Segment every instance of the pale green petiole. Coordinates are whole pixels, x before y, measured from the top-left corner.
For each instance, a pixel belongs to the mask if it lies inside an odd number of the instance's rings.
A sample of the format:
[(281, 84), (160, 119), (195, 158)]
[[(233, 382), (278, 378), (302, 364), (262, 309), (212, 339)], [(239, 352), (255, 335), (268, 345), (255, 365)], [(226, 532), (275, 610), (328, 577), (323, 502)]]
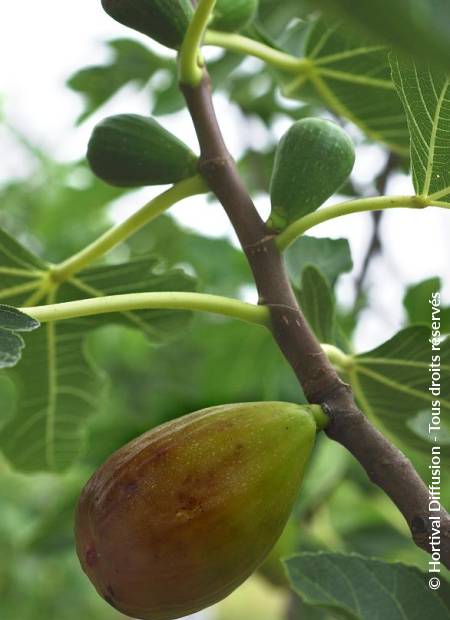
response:
[(342, 371), (350, 370), (353, 365), (353, 357), (345, 353), (340, 349), (332, 345), (326, 343), (321, 345), (324, 352), (333, 366), (335, 366), (337, 370)]
[(208, 188), (201, 176), (197, 175), (180, 182), (156, 197), (120, 224), (109, 230), (85, 248), (65, 261), (52, 267), (51, 274), (54, 282), (63, 282), (102, 256), (136, 232), (145, 225), (163, 213), (173, 205), (185, 198), (207, 192)]
[(280, 70), (291, 73), (297, 73), (302, 69), (307, 69), (311, 64), (308, 59), (300, 59), (256, 41), (241, 35), (237, 34), (208, 30), (205, 35), (204, 42), (205, 45), (217, 46), (227, 50), (255, 57)]
[(43, 323), (109, 313), (122, 312), (151, 309), (168, 309), (206, 312), (221, 315), (264, 326), (269, 326), (269, 310), (265, 307), (251, 304), (230, 298), (206, 294), (179, 292), (152, 292), (109, 296), (35, 307), (29, 307), (22, 309), (26, 314)]
[(278, 247), (282, 252), (286, 249), (299, 237), (311, 228), (319, 224), (332, 219), (353, 213), (400, 208), (422, 209), (428, 206), (438, 206), (446, 208), (450, 208), (450, 204), (438, 204), (425, 198), (417, 196), (385, 196), (381, 197), (365, 198), (345, 202), (323, 208), (308, 214), (291, 224), (275, 238)]
[[(237, 319), (270, 328), (270, 311), (266, 306), (256, 305), (231, 298), (207, 294), (183, 292), (150, 292), (107, 296), (33, 307), (19, 308), (22, 312), (42, 323), (59, 321), (110, 313), (155, 309), (197, 311), (215, 314)], [(352, 364), (352, 357), (346, 354), (336, 347), (323, 343), (322, 348), (332, 364), (340, 370), (345, 370), (350, 368)]]
[(193, 17), (190, 23), (182, 44), (179, 55), (179, 79), (181, 84), (196, 87), (201, 81), (203, 76), (201, 52), (201, 47), (207, 26), (212, 15), (217, 0), (199, 0)]

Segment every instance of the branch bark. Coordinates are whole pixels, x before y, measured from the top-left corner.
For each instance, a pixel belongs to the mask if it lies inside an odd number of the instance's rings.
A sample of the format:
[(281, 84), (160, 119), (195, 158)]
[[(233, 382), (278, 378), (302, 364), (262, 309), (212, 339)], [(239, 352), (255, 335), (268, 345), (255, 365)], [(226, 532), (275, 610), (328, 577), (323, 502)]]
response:
[[(346, 447), (362, 465), (370, 479), (388, 494), (404, 516), (416, 544), (427, 552), (431, 551), (428, 537), (431, 533), (428, 509), (428, 489), (415, 470), (410, 461), (373, 426), (356, 405), (350, 387), (342, 381), (324, 353), (302, 314), (289, 281), (282, 256), (275, 243), (274, 238), (259, 215), (240, 177), (235, 163), (227, 149), (218, 123), (213, 104), (209, 77), (206, 73), (199, 87), (181, 86), (197, 133), (201, 151), (199, 170), (224, 208), (235, 230), (253, 273), (259, 296), (259, 302), (270, 309), (273, 335), (279, 347), (295, 373), (309, 402), (322, 405), (330, 414), (330, 423), (327, 432), (328, 436)], [(441, 516), (441, 551), (443, 563), (450, 568), (450, 515), (442, 509)]]

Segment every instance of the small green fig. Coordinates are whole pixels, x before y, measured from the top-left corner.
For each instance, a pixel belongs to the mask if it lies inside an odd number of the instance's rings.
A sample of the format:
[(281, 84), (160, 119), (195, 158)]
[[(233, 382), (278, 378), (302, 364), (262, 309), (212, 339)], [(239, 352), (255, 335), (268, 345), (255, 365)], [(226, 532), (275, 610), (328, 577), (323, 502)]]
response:
[(92, 171), (100, 178), (113, 186), (126, 187), (134, 187), (175, 183), (195, 174), (198, 158), (187, 146), (153, 119), (136, 115), (129, 114), (110, 117), (104, 120), (95, 127), (88, 145), (87, 158)]
[(273, 229), (282, 230), (290, 223), (315, 210), (342, 186), (352, 171), (355, 160), (355, 152), (353, 143), (348, 135), (336, 124), (330, 121), (317, 118), (306, 118), (293, 124), (280, 141), (276, 154), (270, 189), (272, 209), (268, 223)]
[(113, 18), (120, 23), (146, 35), (169, 48), (178, 49), (182, 42), (193, 14), (193, 6), (191, 0), (102, 0), (103, 9)]
[(219, 601), (240, 585), (262, 562), (280, 536), (295, 502), (317, 430), (325, 425), (326, 417), (320, 407), (274, 402), (236, 404), (212, 407), (169, 422), (140, 436), (114, 453), (97, 471), (83, 489), (77, 506), (75, 528), (77, 553), (82, 567), (101, 596), (125, 615), (146, 620), (172, 620), (195, 612)]
[(213, 19), (210, 25), (211, 28), (231, 32), (241, 30), (251, 23), (255, 17), (258, 7), (259, 0), (217, 0), (214, 11)]

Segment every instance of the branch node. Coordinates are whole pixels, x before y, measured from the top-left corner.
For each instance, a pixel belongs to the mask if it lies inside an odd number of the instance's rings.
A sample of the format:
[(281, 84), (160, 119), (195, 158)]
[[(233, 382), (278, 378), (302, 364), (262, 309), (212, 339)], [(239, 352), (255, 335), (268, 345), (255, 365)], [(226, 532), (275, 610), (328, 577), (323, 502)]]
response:
[(273, 239), (277, 236), (274, 234), (268, 234), (262, 238), (257, 241), (243, 246), (243, 250), (250, 253), (255, 254), (262, 251), (268, 253), (268, 245), (272, 243)]
[(220, 170), (228, 166), (231, 159), (227, 156), (221, 156), (219, 157), (201, 157), (198, 164), (198, 169), (200, 173), (204, 176), (208, 176), (210, 174), (219, 174)]
[(266, 306), (271, 310), (281, 311), (281, 313), (288, 312), (286, 313), (291, 313), (296, 315), (300, 314), (298, 308), (284, 304), (281, 304), (267, 303)]

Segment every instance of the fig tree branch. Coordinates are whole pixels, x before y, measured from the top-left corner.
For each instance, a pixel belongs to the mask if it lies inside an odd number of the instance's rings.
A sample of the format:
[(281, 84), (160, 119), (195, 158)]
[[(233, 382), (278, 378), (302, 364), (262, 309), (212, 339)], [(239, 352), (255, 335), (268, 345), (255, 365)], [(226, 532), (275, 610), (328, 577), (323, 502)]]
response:
[[(307, 324), (297, 302), (286, 272), (284, 262), (273, 233), (267, 229), (238, 173), (237, 167), (226, 147), (213, 106), (210, 81), (206, 71), (201, 82), (197, 87), (181, 86), (196, 130), (201, 150), (199, 170), (224, 208), (235, 230), (253, 273), (259, 296), (259, 303), (270, 310), (272, 335), (297, 377), (309, 403), (324, 405), (330, 415), (330, 424), (326, 432), (333, 439), (345, 446), (360, 463), (371, 480), (386, 492), (404, 516), (416, 544), (427, 551), (431, 551), (428, 537), (431, 531), (428, 509), (428, 489), (408, 459), (373, 426), (356, 405), (350, 387), (343, 383)], [(450, 516), (443, 509), (441, 513), (442, 562), (450, 568)]]
[(371, 235), (362, 263), (361, 269), (355, 281), (355, 288), (356, 292), (355, 299), (360, 300), (365, 287), (365, 283), (372, 263), (377, 256), (381, 254), (382, 249), (382, 245), (380, 232), (382, 220), (383, 212), (382, 210), (377, 210), (372, 212), (371, 213), (371, 220), (372, 230)]
[[(373, 259), (381, 253), (382, 249), (382, 243), (380, 231), (383, 213), (382, 211), (374, 211), (371, 213), (372, 219), (372, 233), (363, 261), (361, 270), (355, 282), (356, 296), (356, 300), (360, 299), (368, 272)], [(381, 173), (376, 179), (376, 188), (380, 196), (383, 196), (386, 192), (389, 180), (399, 162), (399, 157), (392, 151), (389, 155)]]

